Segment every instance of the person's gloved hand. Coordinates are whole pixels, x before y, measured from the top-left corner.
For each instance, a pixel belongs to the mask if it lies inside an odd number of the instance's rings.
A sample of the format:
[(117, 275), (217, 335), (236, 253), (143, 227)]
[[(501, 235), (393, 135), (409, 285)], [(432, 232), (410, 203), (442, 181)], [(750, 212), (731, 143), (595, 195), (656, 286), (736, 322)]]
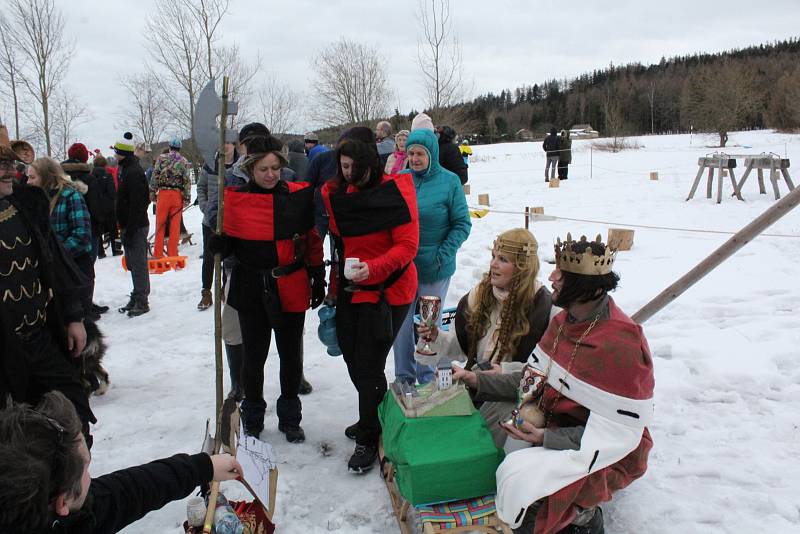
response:
[(314, 309), (320, 306), (324, 301), (326, 294), (325, 267), (323, 265), (308, 267), (308, 271), (311, 285), (311, 308)]
[(230, 243), (229, 238), (224, 234), (219, 234), (213, 231), (209, 237), (208, 245), (208, 249), (213, 255), (219, 254), (224, 257), (228, 255)]

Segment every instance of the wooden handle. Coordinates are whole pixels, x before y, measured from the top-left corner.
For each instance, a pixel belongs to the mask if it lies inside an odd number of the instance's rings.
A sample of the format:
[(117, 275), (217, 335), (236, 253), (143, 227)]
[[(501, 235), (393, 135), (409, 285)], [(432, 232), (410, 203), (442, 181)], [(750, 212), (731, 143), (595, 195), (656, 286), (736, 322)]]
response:
[(210, 534), (214, 524), (214, 517), (217, 501), (219, 490), (219, 482), (215, 481), (211, 485), (211, 490), (207, 508), (206, 516), (204, 521), (203, 534)]

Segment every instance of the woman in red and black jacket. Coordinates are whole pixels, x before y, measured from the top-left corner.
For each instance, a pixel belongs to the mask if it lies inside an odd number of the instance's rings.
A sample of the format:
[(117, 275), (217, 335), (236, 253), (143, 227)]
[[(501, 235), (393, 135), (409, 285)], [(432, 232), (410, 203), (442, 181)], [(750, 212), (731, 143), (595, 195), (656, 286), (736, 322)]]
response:
[(208, 249), (224, 256), (235, 255), (237, 261), (231, 272), (228, 304), (238, 311), (244, 346), (244, 362), (241, 376), (245, 397), (241, 405), (241, 417), (246, 435), (258, 436), (262, 432), (266, 404), (263, 397), (264, 368), (273, 330), (280, 359), (280, 378), (281, 394), (277, 402), (278, 427), (289, 442), (298, 443), (306, 439), (301, 426), (301, 402), (298, 395), (302, 374), (303, 352), (303, 331), (306, 309), (321, 305), (325, 295), (325, 287), (322, 242), (314, 228), (314, 208), (313, 189), (306, 183), (288, 183), (280, 179), (280, 170), (288, 163), (280, 151), (282, 143), (270, 135), (253, 140), (248, 146), (248, 158), (241, 167), (251, 179), (244, 186), (225, 189), (224, 235), (213, 234)]
[[(413, 260), (417, 252), (419, 235), (416, 195), (411, 174), (384, 175), (371, 130), (358, 126), (337, 149), (338, 175), (323, 186), (322, 194), (339, 255), (336, 327), (338, 340), (352, 381), (359, 394), (359, 421), (346, 429), (345, 434), (356, 441), (355, 451), (348, 463), (349, 471), (363, 473), (371, 468), (377, 456), (380, 428), (377, 409), (388, 387), (384, 373), (386, 358), (416, 292), (417, 275)], [(346, 258), (358, 258), (358, 262), (345, 274), (344, 267)]]

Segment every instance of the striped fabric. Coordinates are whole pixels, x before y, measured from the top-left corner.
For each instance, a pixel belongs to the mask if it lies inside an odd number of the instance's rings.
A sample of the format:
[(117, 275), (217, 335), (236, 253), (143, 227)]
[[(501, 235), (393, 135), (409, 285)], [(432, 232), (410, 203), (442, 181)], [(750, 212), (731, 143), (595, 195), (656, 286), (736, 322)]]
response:
[(435, 523), (437, 527), (444, 529), (487, 524), (496, 510), (494, 494), (471, 499), (416, 507), (422, 523)]

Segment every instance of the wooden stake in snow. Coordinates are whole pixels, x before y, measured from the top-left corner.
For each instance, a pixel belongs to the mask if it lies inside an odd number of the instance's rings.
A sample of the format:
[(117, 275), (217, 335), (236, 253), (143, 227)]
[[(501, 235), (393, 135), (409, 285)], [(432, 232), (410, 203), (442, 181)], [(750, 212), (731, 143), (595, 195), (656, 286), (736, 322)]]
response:
[(478, 201), (479, 205), (488, 206), (490, 205), (489, 200), (489, 195), (487, 194), (479, 194), (478, 197)]
[(619, 228), (610, 228), (608, 232), (608, 237), (607, 242), (608, 246), (619, 251), (626, 251), (631, 250), (634, 242), (634, 230)]
[(632, 319), (639, 323), (643, 323), (653, 316), (697, 282), (730, 257), (774, 223), (800, 204), (800, 187), (795, 189), (734, 235), (730, 239), (678, 280), (663, 291), (633, 315)]
[(469, 195), (470, 193), (470, 185), (468, 184), (464, 184), (463, 186), (463, 190), (465, 195)]
[(650, 174), (650, 180), (655, 181), (656, 181), (659, 179), (657, 171), (651, 171)]

